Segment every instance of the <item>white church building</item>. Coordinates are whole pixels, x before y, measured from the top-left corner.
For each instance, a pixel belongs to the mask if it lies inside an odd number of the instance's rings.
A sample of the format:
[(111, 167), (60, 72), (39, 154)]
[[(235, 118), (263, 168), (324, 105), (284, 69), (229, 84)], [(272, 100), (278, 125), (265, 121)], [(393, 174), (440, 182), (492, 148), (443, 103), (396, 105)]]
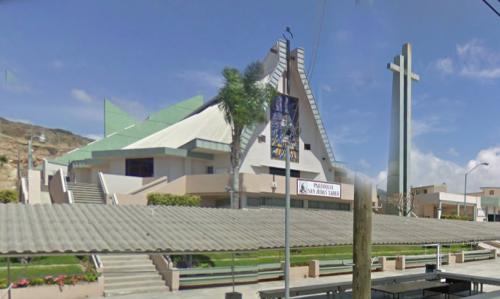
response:
[[(203, 206), (220, 207), (229, 207), (231, 127), (227, 124), (218, 103), (213, 100), (196, 107), (180, 119), (125, 143), (120, 143), (88, 149), (84, 159), (66, 159), (67, 164), (49, 161), (45, 164), (43, 177), (47, 178), (47, 184), (53, 202), (92, 202), (84, 191), (102, 193), (102, 203), (129, 204), (145, 204), (147, 194), (154, 192), (197, 195), (201, 197)], [(336, 161), (315, 100), (309, 85), (304, 69), (304, 50), (299, 48), (291, 52), (290, 94), (288, 98), (277, 96), (268, 107), (267, 121), (254, 127), (245, 129), (242, 138), (242, 163), (240, 169), (241, 199), (243, 208), (284, 206), (285, 176), (285, 162), (283, 158), (281, 133), (275, 123), (280, 122), (284, 106), (294, 116), (292, 120), (299, 129), (298, 138), (292, 143), (291, 156), (291, 206), (297, 208), (351, 210), (354, 197), (353, 179), (344, 164)], [(262, 80), (273, 85), (281, 95), (286, 65), (286, 43), (280, 39), (269, 51), (263, 61), (266, 75)], [(125, 131), (136, 125), (127, 118)], [(113, 137), (114, 133), (110, 133), (99, 143)], [(372, 199), (376, 205), (376, 193), (374, 188)]]

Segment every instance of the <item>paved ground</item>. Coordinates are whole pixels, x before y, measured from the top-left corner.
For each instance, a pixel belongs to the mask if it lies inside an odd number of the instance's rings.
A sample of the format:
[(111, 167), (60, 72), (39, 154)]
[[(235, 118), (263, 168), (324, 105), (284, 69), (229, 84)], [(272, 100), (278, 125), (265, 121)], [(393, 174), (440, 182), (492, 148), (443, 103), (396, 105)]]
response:
[[(149, 293), (143, 294), (137, 294), (122, 296), (116, 296), (110, 298), (117, 299), (173, 299), (224, 298), (226, 293), (231, 291), (232, 287), (218, 287), (216, 288), (206, 288), (190, 290), (184, 290), (176, 292)], [(450, 266), (444, 266), (443, 269), (448, 272), (467, 274), (488, 277), (493, 277), (500, 278), (500, 259), (483, 261), (462, 264), (457, 264)], [(275, 281), (273, 282), (266, 282), (262, 283), (236, 286), (236, 291), (242, 293), (244, 299), (258, 299), (257, 293), (259, 290), (279, 288), (283, 287), (283, 281)], [(291, 287), (326, 283), (351, 281), (352, 275), (348, 275), (340, 275), (317, 278), (311, 278), (291, 282)], [(372, 273), (373, 278), (419, 273), (423, 272), (424, 268), (417, 268), (403, 271), (389, 271)], [(500, 287), (485, 286), (484, 291), (487, 292), (496, 290), (500, 290)], [(311, 298), (326, 298), (323, 296), (316, 296)]]

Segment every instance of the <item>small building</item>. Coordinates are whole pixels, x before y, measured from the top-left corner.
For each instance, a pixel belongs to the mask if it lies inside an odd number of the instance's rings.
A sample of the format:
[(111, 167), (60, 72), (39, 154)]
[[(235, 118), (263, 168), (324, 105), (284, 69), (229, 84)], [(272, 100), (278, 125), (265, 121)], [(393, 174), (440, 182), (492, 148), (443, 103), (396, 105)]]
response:
[(433, 218), (456, 218), (466, 216), (470, 219), (474, 219), (478, 221), (484, 221), (484, 213), (482, 212), (481, 197), (476, 195), (468, 194), (466, 197), (466, 207), (464, 213), (464, 194), (452, 193), (448, 192), (446, 183), (441, 185), (430, 185), (411, 188), (411, 196), (413, 196), (413, 211), (418, 217)]
[(492, 222), (500, 222), (500, 187), (481, 187), (481, 192), (472, 194), (481, 198), (481, 204), (487, 221)]

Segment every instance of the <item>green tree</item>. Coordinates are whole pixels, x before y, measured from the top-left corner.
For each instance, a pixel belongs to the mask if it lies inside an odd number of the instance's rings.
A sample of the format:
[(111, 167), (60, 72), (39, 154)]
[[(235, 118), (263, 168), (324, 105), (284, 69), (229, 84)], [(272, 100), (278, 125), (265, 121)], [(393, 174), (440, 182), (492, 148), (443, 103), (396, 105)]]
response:
[(222, 73), (225, 80), (225, 84), (220, 90), (216, 98), (219, 103), (219, 107), (224, 111), (226, 122), (231, 126), (232, 132), (232, 137), (230, 158), (231, 168), (231, 207), (236, 208), (240, 208), (239, 191), (239, 171), (241, 160), (242, 151), (241, 146), (241, 136), (244, 129), (253, 125), (266, 121), (266, 109), (267, 105), (276, 94), (276, 90), (269, 84), (263, 84), (259, 82), (264, 76), (264, 68), (262, 64), (258, 62), (254, 62), (247, 66), (243, 73), (236, 69), (232, 68), (225, 68)]

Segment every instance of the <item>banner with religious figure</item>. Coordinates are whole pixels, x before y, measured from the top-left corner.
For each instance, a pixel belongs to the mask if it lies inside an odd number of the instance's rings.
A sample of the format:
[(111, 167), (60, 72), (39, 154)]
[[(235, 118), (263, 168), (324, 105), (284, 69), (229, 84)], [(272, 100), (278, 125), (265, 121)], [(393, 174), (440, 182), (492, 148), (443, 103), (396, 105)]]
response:
[(299, 102), (297, 98), (292, 97), (280, 94), (274, 98), (271, 104), (271, 159), (284, 160), (286, 159), (285, 146), (285, 140), (287, 121), (290, 129), (290, 134), (289, 138), (290, 142), (290, 162), (299, 162)]

